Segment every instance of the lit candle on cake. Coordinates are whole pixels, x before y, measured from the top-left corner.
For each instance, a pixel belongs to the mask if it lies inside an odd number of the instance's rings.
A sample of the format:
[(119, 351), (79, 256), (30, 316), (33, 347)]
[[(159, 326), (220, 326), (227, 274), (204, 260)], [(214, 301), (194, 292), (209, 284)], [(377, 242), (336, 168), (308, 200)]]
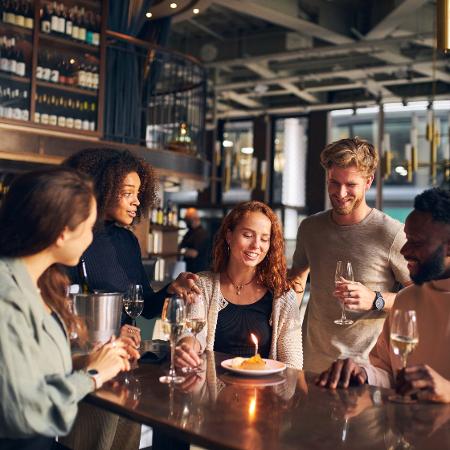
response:
[(251, 334), (251, 338), (253, 342), (255, 345), (255, 357), (258, 353), (258, 340), (256, 336), (252, 333)]

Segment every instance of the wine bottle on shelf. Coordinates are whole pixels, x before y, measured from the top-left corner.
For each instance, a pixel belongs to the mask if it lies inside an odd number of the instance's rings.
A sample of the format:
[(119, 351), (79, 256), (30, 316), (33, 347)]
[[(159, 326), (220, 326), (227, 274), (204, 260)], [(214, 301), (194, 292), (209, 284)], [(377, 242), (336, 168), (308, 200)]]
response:
[(70, 11), (72, 10), (67, 10), (67, 8), (64, 8), (65, 28), (65, 37), (68, 38), (72, 38), (73, 26), (72, 17)]
[(16, 74), (18, 76), (24, 77), (26, 74), (26, 68), (25, 59), (22, 51), (20, 49), (17, 51)]
[(93, 45), (93, 37), (95, 25), (94, 20), (94, 16), (92, 12), (88, 11), (86, 14), (85, 20), (86, 26), (86, 42), (91, 45)]
[(15, 25), (22, 27), (25, 27), (25, 19), (23, 5), (17, 1), (16, 0), (14, 9), (15, 19)]
[(78, 17), (79, 27), (79, 40), (82, 42), (86, 42), (86, 27), (84, 22), (84, 18), (85, 12), (84, 8), (82, 7), (80, 11), (80, 13)]
[(12, 3), (11, 1), (7, 1), (5, 4), (4, 13), (4, 22), (12, 24), (15, 24), (15, 16)]
[(57, 57), (51, 57), (49, 61), (50, 71), (50, 81), (54, 83), (59, 83), (59, 71), (58, 62), (56, 58)]
[(44, 5), (41, 16), (41, 32), (46, 34), (50, 34), (51, 32), (51, 18), (48, 5)]
[(1, 37), (0, 64), (0, 70), (6, 72), (10, 71), (9, 70), (9, 59), (7, 43), (7, 38), (4, 36)]
[(17, 57), (15, 47), (15, 39), (14, 37), (9, 40), (9, 57), (8, 59), (9, 63), (9, 67), (8, 71), (13, 74), (15, 74), (17, 69)]
[(49, 53), (46, 49), (43, 53), (42, 58), (42, 65), (43, 69), (42, 74), (42, 80), (48, 82), (49, 82), (51, 77), (50, 58)]
[(59, 20), (56, 2), (53, 2), (51, 6), (49, 7), (50, 15), (50, 29), (52, 34), (54, 34), (58, 35), (59, 33)]
[(78, 10), (76, 6), (75, 7), (71, 9), (70, 18), (71, 16), (72, 22), (72, 38), (75, 40), (79, 40), (79, 29), (78, 14)]
[(65, 36), (66, 20), (65, 12), (65, 8), (62, 2), (59, 6), (58, 11), (58, 31), (60, 35)]
[(92, 40), (93, 40), (92, 44), (95, 46), (99, 46), (100, 44), (100, 32), (101, 20), (101, 16), (99, 15), (95, 15), (94, 24), (93, 35)]
[(97, 116), (96, 111), (96, 103), (93, 101), (91, 104), (90, 111), (89, 130), (91, 131), (95, 131), (96, 127), (96, 120)]
[(24, 8), (24, 27), (32, 30), (34, 26), (34, 14), (29, 1), (26, 1)]
[(92, 292), (89, 284), (88, 277), (85, 260), (81, 258), (78, 265), (79, 278), (80, 282), (80, 289), (82, 294), (88, 294)]

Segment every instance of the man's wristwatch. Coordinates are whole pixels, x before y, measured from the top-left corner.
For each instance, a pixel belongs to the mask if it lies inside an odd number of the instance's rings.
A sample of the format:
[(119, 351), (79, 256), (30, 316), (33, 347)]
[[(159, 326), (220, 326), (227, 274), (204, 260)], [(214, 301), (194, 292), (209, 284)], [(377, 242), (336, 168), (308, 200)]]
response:
[(373, 302), (372, 309), (376, 311), (382, 311), (385, 305), (385, 301), (380, 291), (375, 291), (375, 298)]
[(103, 384), (99, 373), (96, 369), (88, 369), (86, 373), (93, 379), (95, 386), (95, 390), (99, 389), (102, 385)]

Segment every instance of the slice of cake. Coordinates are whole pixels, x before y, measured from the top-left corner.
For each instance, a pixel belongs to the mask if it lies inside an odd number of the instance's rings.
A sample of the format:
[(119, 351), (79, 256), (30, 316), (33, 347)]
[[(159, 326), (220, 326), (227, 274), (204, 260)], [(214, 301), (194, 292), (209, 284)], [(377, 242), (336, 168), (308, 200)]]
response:
[(266, 368), (266, 364), (259, 354), (256, 354), (256, 355), (250, 358), (244, 359), (240, 365), (239, 368), (247, 370), (259, 370), (264, 369)]

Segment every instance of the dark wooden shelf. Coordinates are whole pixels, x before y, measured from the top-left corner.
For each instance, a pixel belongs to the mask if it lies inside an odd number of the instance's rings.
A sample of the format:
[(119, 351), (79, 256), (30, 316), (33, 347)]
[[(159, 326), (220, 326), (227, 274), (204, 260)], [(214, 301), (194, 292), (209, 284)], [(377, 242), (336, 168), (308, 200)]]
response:
[(68, 39), (50, 34), (39, 32), (39, 39), (45, 42), (48, 42), (56, 44), (60, 46), (65, 46), (80, 50), (85, 51), (92, 53), (99, 53), (101, 47), (94, 46), (73, 40)]
[(66, 85), (62, 84), (43, 81), (37, 79), (36, 84), (37, 86), (52, 89), (68, 92), (81, 95), (93, 97), (98, 97), (98, 91), (90, 90), (85, 89)]
[(8, 23), (7, 23), (0, 21), (0, 28), (9, 29), (15, 32), (16, 33), (32, 36), (33, 31), (34, 30), (23, 27)]
[(15, 75), (10, 74), (6, 72), (0, 72), (0, 79), (4, 79), (5, 80), (18, 82), (26, 84), (30, 84), (31, 81), (29, 77), (23, 77)]

